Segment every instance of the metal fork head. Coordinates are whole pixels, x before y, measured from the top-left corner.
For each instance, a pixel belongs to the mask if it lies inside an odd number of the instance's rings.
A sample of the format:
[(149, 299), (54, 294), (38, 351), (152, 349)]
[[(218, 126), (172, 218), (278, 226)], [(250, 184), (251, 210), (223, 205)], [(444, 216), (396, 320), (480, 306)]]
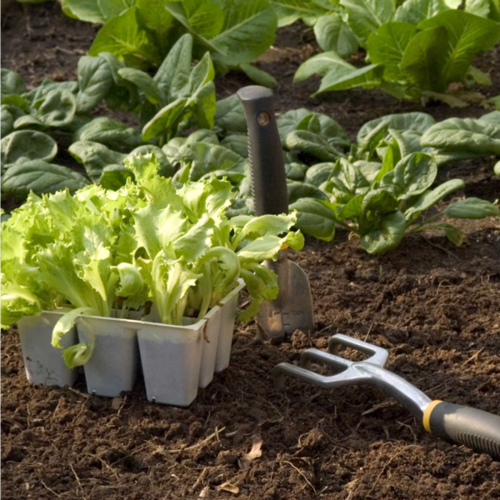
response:
[[(399, 376), (385, 369), (384, 365), (388, 357), (387, 350), (342, 334), (338, 334), (331, 337), (328, 344), (329, 352), (325, 352), (317, 349), (308, 349), (302, 353), (299, 366), (287, 363), (281, 363), (272, 370), (275, 386), (279, 390), (284, 389), (284, 376), (288, 375), (324, 388), (335, 388), (366, 383), (376, 386), (383, 390), (396, 399), (404, 406), (409, 409), (416, 418), (421, 420), (423, 412), (431, 400), (423, 393)], [(340, 345), (371, 355), (368, 359), (360, 361), (351, 361), (336, 354)], [(308, 369), (313, 361), (322, 363), (342, 371), (333, 375), (321, 375)]]
[(362, 361), (365, 363), (370, 363), (382, 367), (384, 367), (388, 357), (389, 352), (385, 349), (358, 339), (341, 334), (337, 334), (329, 338), (328, 347), (328, 352), (337, 355), (338, 353), (339, 346), (345, 346), (372, 356)]
[[(317, 349), (308, 349), (303, 352), (300, 359), (300, 366), (296, 366), (286, 363), (281, 363), (274, 368), (272, 372), (276, 388), (282, 389), (284, 385), (284, 375), (289, 375), (307, 382), (326, 388), (340, 387), (365, 382), (373, 376), (369, 372), (357, 370), (356, 365), (360, 363), (370, 363), (383, 368), (388, 356), (387, 350), (359, 340), (340, 334), (331, 337), (328, 344), (329, 352), (325, 352)], [(348, 347), (372, 355), (367, 359), (357, 363), (336, 354), (340, 345)], [(341, 372), (326, 376), (310, 371), (310, 366), (313, 361), (325, 364), (336, 369)]]

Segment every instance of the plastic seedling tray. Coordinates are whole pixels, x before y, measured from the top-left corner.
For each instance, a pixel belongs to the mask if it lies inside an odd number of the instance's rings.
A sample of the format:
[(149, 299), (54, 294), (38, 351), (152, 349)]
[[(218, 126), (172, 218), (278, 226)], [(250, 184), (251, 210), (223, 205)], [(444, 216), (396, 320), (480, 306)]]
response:
[[(17, 323), (22, 349), (26, 374), (29, 382), (33, 384), (41, 384), (47, 386), (55, 385), (61, 387), (74, 385), (77, 375), (77, 369), (67, 369), (61, 354), (61, 349), (52, 347), (51, 342), (53, 328), (59, 319), (63, 316), (64, 312), (44, 312), (40, 315), (22, 318)], [(61, 343), (65, 348), (73, 345), (78, 342), (76, 329), (74, 328), (62, 337)]]
[(238, 285), (220, 302), (221, 312), (219, 339), (215, 364), (215, 372), (221, 372), (229, 366), (234, 328), (239, 295), (240, 291), (246, 286), (242, 279), (238, 279)]
[(88, 393), (110, 397), (117, 397), (121, 392), (132, 390), (137, 377), (139, 366), (139, 354), (137, 340), (137, 333), (143, 322), (129, 319), (122, 319), (81, 315), (78, 320), (76, 326), (80, 342), (88, 343), (90, 335), (94, 333), (95, 339), (94, 350), (89, 361), (83, 365)]
[(146, 322), (141, 322), (141, 326), (138, 332), (138, 339), (143, 373), (146, 389), (147, 397), (149, 401), (179, 406), (187, 406), (196, 398), (200, 379), (201, 364), (203, 349), (203, 334), (208, 322), (205, 318), (192, 324), (177, 326)]
[(218, 305), (209, 310), (203, 319), (207, 319), (207, 323), (203, 331), (202, 353), (200, 373), (199, 384), (199, 388), (205, 388), (213, 381), (218, 346), (220, 333), (221, 321), (221, 316), (222, 310)]

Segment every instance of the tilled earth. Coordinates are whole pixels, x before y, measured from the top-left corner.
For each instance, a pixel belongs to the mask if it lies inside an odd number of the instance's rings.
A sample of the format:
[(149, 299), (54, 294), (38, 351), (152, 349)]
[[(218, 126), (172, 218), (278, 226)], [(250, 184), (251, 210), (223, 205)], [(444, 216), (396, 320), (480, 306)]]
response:
[[(324, 349), (330, 335), (341, 331), (389, 349), (388, 367), (433, 397), (500, 413), (500, 229), (498, 219), (462, 223), (468, 240), (458, 249), (436, 234), (408, 236), (398, 249), (384, 256), (370, 256), (360, 249), (357, 241), (340, 232), (332, 243), (310, 242), (295, 258), (307, 273), (311, 282), (317, 331), (311, 335), (297, 331), (289, 341), (277, 346), (255, 340), (255, 326), (237, 326), (231, 363), (187, 409), (148, 404), (141, 381), (132, 392), (114, 400), (87, 395), (83, 378), (71, 390), (29, 386), (25, 377), (17, 331), (2, 332), (2, 499), (7, 500), (33, 499), (144, 500), (219, 498), (271, 500), (308, 499), (347, 500), (378, 499), (500, 499), (500, 463), (462, 447), (453, 446), (427, 434), (405, 409), (379, 391), (365, 386), (326, 391), (289, 379), (284, 393), (275, 392), (269, 372), (279, 361), (296, 361), (303, 349), (313, 346)], [(56, 5), (21, 6), (9, 5), (3, 17), (3, 65), (20, 71), (30, 84), (38, 83), (46, 75), (73, 79), (78, 55), (88, 48), (96, 27), (64, 18)], [(272, 62), (273, 50), (261, 65), (283, 81), (276, 93), (279, 110), (304, 106), (333, 115), (352, 135), (365, 120), (391, 112), (419, 109), (417, 104), (401, 104), (377, 91), (345, 92), (326, 99), (308, 99), (318, 82), (291, 86), (291, 77), (301, 58), (316, 51), (310, 30), (299, 25), (283, 30), (277, 42), (278, 62)], [(441, 180), (457, 176), (466, 180), (465, 194), (493, 200), (500, 197), (500, 183), (492, 176), (493, 159), (454, 164), (439, 171)], [(476, 116), (483, 112), (477, 105), (457, 111), (438, 104), (425, 110), (440, 119), (456, 114)], [(229, 75), (216, 82), (222, 96), (247, 83), (240, 75)], [(480, 68), (490, 72), (495, 84), (488, 94), (498, 94), (499, 75), (492, 62), (499, 50), (480, 59)], [(250, 463), (245, 458), (256, 442), (261, 442), (261, 455)]]

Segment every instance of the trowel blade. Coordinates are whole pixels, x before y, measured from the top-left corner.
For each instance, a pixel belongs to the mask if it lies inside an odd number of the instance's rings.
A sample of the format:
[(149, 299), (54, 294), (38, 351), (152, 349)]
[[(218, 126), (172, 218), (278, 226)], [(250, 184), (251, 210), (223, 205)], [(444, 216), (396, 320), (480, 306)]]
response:
[(262, 304), (261, 309), (257, 317), (257, 323), (259, 334), (264, 338), (274, 340), (280, 340), (284, 338), (287, 333), (292, 333), (298, 329), (309, 331), (314, 330), (314, 326), (311, 291), (309, 281), (305, 273), (299, 265), (292, 261), (285, 260), (284, 265), (288, 266), (288, 272), (282, 274), (289, 276), (286, 284), (280, 283), (280, 290), (277, 299), (273, 301), (267, 301)]

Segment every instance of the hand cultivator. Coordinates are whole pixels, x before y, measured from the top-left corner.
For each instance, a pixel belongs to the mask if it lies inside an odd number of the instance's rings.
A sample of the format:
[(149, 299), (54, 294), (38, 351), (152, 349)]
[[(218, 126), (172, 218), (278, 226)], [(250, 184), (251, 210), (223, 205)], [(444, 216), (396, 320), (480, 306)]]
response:
[[(300, 367), (285, 362), (278, 364), (272, 371), (276, 387), (283, 390), (285, 374), (324, 388), (334, 388), (355, 385), (368, 384), (379, 388), (400, 402), (422, 424), (426, 431), (449, 441), (464, 445), (479, 452), (486, 453), (500, 460), (500, 416), (476, 409), (437, 400), (433, 401), (422, 392), (404, 379), (384, 368), (388, 355), (387, 350), (369, 343), (341, 334), (336, 334), (329, 339), (328, 352), (315, 349), (308, 349), (303, 352), (300, 359)], [(345, 346), (372, 356), (362, 361), (352, 361), (337, 355), (339, 346)], [(320, 375), (310, 370), (311, 362), (318, 362), (342, 371), (333, 375)]]

